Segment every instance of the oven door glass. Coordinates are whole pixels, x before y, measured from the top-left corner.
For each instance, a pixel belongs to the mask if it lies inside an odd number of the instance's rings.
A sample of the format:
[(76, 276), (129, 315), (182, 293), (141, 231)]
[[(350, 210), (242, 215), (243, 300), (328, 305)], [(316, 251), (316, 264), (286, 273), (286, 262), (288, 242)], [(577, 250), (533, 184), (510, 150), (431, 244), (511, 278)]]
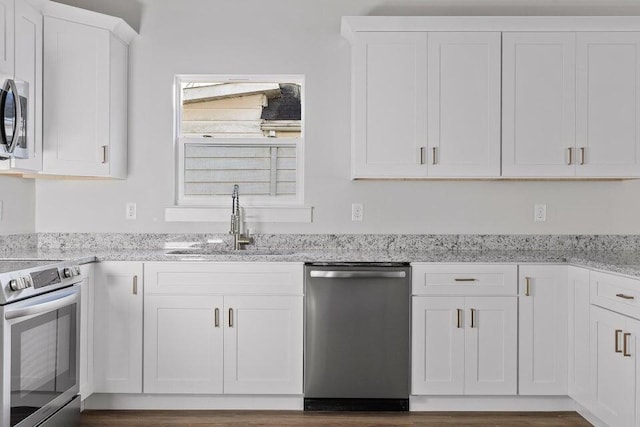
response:
[(11, 328), (11, 381), (10, 412), (11, 426), (14, 426), (55, 399), (63, 393), (78, 385), (76, 352), (77, 346), (76, 326), (77, 304), (75, 303), (13, 324)]

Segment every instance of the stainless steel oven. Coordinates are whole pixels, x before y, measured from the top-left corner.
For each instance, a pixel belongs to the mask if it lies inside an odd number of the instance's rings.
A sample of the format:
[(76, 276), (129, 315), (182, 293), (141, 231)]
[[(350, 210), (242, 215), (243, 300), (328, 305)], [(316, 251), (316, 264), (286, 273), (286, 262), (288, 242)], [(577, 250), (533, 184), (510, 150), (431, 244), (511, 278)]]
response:
[[(2, 318), (2, 368), (0, 374), (2, 389), (0, 395), (2, 401), (0, 427), (21, 427), (46, 426), (46, 420), (72, 401), (79, 391), (80, 283), (79, 268), (73, 270), (73, 277), (64, 278), (64, 268), (53, 267), (30, 272), (18, 279), (4, 280), (12, 293), (23, 293), (24, 298), (2, 305), (0, 311)], [(37, 295), (38, 290), (47, 291)], [(31, 296), (27, 293), (37, 293)], [(59, 288), (53, 290), (48, 287)]]

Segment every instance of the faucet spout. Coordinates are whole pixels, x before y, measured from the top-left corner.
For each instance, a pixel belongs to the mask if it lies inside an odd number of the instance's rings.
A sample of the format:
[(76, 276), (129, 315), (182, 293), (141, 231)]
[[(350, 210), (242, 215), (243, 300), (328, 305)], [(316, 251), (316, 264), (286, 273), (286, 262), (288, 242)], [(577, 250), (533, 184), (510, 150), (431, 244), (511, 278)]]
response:
[(232, 198), (232, 210), (230, 230), (229, 234), (233, 235), (233, 250), (242, 250), (242, 245), (246, 245), (252, 243), (252, 238), (247, 234), (242, 234), (241, 227), (242, 229), (242, 220), (239, 199), (239, 185), (235, 184), (233, 189)]

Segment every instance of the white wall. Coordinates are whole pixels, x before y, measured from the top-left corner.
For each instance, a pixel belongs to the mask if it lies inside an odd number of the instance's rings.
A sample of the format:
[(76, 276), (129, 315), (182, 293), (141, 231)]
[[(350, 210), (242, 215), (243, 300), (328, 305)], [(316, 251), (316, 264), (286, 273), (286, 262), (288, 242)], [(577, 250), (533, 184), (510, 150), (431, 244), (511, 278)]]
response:
[(35, 230), (35, 181), (31, 179), (24, 179), (8, 176), (0, 176), (0, 201), (2, 201), (2, 210), (0, 220), (0, 234), (4, 235), (11, 234), (33, 233)]
[[(130, 83), (129, 178), (125, 181), (37, 181), (36, 230), (42, 232), (222, 232), (228, 230), (228, 223), (165, 223), (164, 208), (174, 203), (174, 172), (172, 83), (175, 73), (305, 74), (306, 78), (306, 203), (314, 207), (313, 224), (262, 224), (258, 232), (310, 233), (599, 233), (640, 234), (640, 181), (608, 182), (421, 182), (349, 181), (350, 132), (350, 47), (339, 33), (342, 15), (467, 14), (479, 15), (540, 14), (640, 14), (640, 6), (636, 1), (542, 0), (449, 0), (412, 2), (369, 0), (162, 0), (60, 0), (65, 3), (122, 16), (141, 32), (130, 49)], [(547, 223), (533, 223), (533, 203), (547, 203)], [(350, 222), (351, 202), (364, 203), (364, 222)], [(125, 202), (137, 202), (138, 220), (124, 220)], [(57, 209), (66, 196), (76, 201), (70, 209)]]

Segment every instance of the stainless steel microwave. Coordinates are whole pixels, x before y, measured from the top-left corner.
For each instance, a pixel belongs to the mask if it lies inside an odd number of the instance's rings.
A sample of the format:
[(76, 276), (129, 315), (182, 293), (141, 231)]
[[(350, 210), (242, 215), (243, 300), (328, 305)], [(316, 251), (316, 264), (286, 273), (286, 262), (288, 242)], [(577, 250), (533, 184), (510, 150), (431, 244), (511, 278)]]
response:
[(28, 87), (28, 83), (11, 79), (6, 79), (3, 84), (0, 90), (0, 116), (2, 120), (0, 124), (0, 159), (15, 158), (19, 158), (24, 159), (29, 157), (27, 143)]

